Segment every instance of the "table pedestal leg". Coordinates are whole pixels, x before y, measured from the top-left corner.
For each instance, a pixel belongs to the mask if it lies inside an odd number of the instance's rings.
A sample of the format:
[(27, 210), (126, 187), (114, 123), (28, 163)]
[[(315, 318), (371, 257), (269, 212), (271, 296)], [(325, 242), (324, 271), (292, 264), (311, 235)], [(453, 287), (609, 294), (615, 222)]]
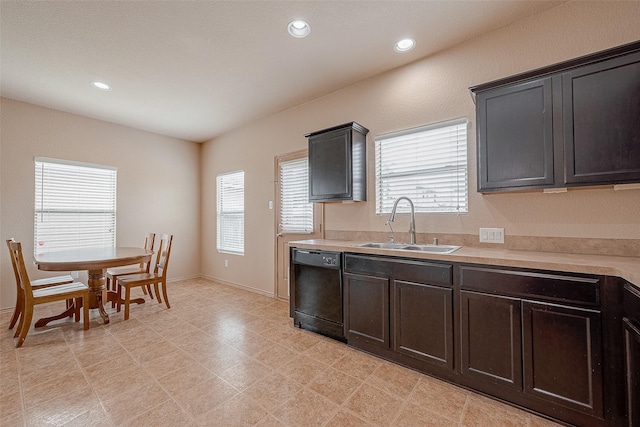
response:
[(89, 308), (97, 308), (105, 324), (109, 324), (109, 317), (104, 308), (103, 301), (107, 301), (106, 292), (106, 287), (105, 272), (104, 268), (99, 270), (89, 270), (88, 275), (89, 299)]

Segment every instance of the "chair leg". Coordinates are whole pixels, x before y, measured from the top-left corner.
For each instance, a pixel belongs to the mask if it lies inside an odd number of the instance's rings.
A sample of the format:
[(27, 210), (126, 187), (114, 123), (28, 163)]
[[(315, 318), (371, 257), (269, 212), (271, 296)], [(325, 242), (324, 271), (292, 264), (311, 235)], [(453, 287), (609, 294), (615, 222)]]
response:
[(24, 342), (26, 337), (29, 330), (33, 315), (33, 306), (25, 306), (21, 318), (21, 327), (20, 332), (18, 337), (18, 341), (16, 344), (16, 348), (21, 347)]
[[(20, 316), (24, 309), (23, 310), (24, 303), (24, 299), (19, 296), (16, 301), (16, 305), (8, 329), (13, 329), (20, 317)], [(17, 333), (19, 331), (16, 331), (16, 335)]]
[(16, 301), (16, 305), (14, 309), (14, 312), (10, 321), (9, 328), (9, 329), (13, 329), (20, 316), (23, 311), (24, 301), (24, 296), (21, 289), (19, 287)]
[[(65, 304), (67, 309), (71, 308), (74, 304), (74, 300), (72, 299), (67, 299)], [(69, 317), (73, 317), (73, 314), (70, 314)], [(78, 321), (77, 319), (77, 315), (76, 317), (76, 321)]]
[(167, 293), (166, 282), (164, 281), (162, 281), (162, 291), (165, 303), (167, 308), (170, 308), (170, 305), (168, 299)]
[(155, 293), (157, 297), (158, 303), (162, 304), (162, 299), (159, 290), (158, 284), (157, 282), (153, 284), (155, 291)]
[(13, 329), (13, 328), (18, 320), (18, 319), (20, 315), (20, 310), (17, 304), (16, 304), (8, 329)]
[(25, 309), (24, 304), (24, 300), (20, 300), (20, 313), (18, 325), (16, 329), (14, 334), (14, 338), (18, 337), (22, 329), (25, 317), (24, 314)]
[[(116, 284), (110, 277), (106, 276), (105, 279), (105, 284), (107, 291), (111, 290), (112, 291), (116, 291)], [(111, 308), (115, 308), (116, 306), (116, 301), (111, 300)]]
[(152, 291), (152, 288), (150, 284), (148, 285), (146, 285), (142, 286), (142, 289), (145, 295), (149, 295), (151, 299), (155, 299), (154, 294)]
[[(84, 326), (84, 330), (88, 330), (90, 325), (89, 312), (89, 297), (87, 292), (83, 298), (79, 298), (77, 299), (77, 303), (82, 305), (83, 310)], [(79, 306), (78, 309), (79, 311)]]
[(128, 320), (129, 319), (130, 305), (130, 287), (126, 286), (125, 287), (125, 299), (124, 304), (125, 302), (124, 320)]
[(73, 300), (71, 300), (74, 305), (74, 317), (75, 322), (79, 322), (80, 320), (80, 306), (82, 299), (80, 298), (76, 298), (74, 303)]
[(122, 286), (118, 280), (117, 283), (117, 312), (120, 312), (121, 310), (122, 292)]

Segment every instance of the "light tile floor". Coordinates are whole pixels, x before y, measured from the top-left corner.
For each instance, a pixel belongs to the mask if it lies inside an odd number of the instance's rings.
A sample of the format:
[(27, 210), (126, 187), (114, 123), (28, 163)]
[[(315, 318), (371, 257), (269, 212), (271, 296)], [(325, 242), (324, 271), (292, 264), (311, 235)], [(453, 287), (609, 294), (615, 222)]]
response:
[[(286, 302), (205, 280), (198, 279), (168, 284), (171, 309), (152, 301), (132, 307), (130, 320), (123, 322), (123, 315), (110, 308), (111, 323), (103, 326), (96, 310), (92, 310), (91, 330), (84, 332), (81, 323), (63, 319), (37, 331), (32, 328), (22, 348), (14, 349), (13, 331), (7, 329), (11, 312), (0, 313), (0, 426), (21, 426), (62, 425), (67, 426), (396, 426), (503, 426), (548, 427), (557, 425), (546, 420), (353, 349), (330, 339), (293, 327)], [(35, 318), (59, 313), (64, 304), (57, 303), (37, 307)]]

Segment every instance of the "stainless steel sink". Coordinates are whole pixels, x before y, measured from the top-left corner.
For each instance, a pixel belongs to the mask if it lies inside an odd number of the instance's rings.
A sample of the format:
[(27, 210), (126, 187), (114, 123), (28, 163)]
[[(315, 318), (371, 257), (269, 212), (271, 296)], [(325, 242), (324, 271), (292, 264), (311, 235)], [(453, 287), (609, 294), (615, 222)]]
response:
[(410, 245), (402, 249), (406, 250), (426, 252), (435, 253), (448, 254), (456, 251), (461, 248), (460, 246), (446, 245), (432, 245), (426, 244), (428, 245)]
[(452, 253), (461, 248), (460, 246), (444, 245), (414, 245), (402, 243), (382, 243), (372, 242), (370, 243), (358, 244), (357, 247), (372, 248), (413, 251), (431, 253), (447, 254)]
[(410, 245), (403, 243), (366, 243), (364, 244), (360, 244), (355, 246), (361, 247), (370, 248), (393, 249), (403, 249)]

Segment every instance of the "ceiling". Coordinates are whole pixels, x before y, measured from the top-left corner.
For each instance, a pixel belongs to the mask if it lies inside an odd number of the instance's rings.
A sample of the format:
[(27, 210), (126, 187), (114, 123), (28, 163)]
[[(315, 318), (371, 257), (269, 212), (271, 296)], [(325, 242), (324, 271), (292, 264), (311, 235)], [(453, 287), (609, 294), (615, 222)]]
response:
[[(2, 96), (191, 141), (202, 142), (243, 125), (304, 103), (339, 89), (408, 63), (486, 32), (559, 5), (562, 1), (326, 1), (2, 1), (0, 5), (0, 87)], [(292, 38), (285, 27), (293, 19), (305, 19), (312, 27), (307, 38)], [(401, 54), (394, 51), (394, 43), (405, 36), (413, 38), (418, 42), (414, 50)], [(112, 91), (98, 91), (89, 84), (97, 80), (111, 84)]]

